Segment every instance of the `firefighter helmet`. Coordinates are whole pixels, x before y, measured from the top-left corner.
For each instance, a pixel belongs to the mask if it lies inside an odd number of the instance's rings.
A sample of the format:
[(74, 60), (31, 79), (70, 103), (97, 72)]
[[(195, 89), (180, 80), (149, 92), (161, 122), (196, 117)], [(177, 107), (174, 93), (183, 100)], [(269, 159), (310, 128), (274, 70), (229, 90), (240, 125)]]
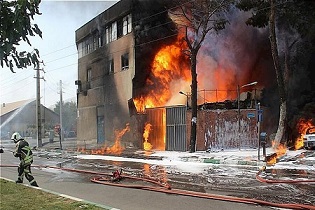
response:
[(16, 132), (12, 134), (11, 141), (12, 139), (15, 143), (22, 139), (21, 135), (17, 132)]

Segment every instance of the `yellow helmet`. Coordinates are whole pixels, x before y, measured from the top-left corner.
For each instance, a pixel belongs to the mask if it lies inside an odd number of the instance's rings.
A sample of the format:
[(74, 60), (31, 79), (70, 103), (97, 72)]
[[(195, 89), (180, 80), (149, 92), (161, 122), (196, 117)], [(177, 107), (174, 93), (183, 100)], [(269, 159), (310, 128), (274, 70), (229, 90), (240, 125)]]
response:
[(12, 134), (11, 140), (15, 141), (13, 142), (17, 142), (22, 139), (23, 139), (19, 133), (17, 132), (16, 132)]

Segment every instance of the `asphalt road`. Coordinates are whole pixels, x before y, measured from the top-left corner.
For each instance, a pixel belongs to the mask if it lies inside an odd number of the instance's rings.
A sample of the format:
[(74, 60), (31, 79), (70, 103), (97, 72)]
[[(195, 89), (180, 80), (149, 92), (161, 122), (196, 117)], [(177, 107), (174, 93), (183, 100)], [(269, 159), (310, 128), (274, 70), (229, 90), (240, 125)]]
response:
[[(32, 168), (32, 172), (36, 180), (41, 188), (61, 194), (67, 195), (114, 208), (124, 210), (143, 210), (141, 209), (156, 210), (170, 209), (177, 210), (188, 210), (192, 209), (197, 210), (250, 210), (257, 210), (270, 209), (272, 208), (254, 205), (244, 204), (208, 199), (197, 198), (186, 196), (173, 195), (162, 193), (133, 189), (116, 187), (96, 184), (89, 181), (90, 176), (75, 173), (49, 169), (42, 169)], [(4, 153), (0, 153), (0, 157), (1, 165), (18, 165), (18, 159), (13, 157), (12, 153), (5, 149)], [(1, 167), (0, 176), (8, 179), (15, 180), (17, 177), (17, 169), (12, 167)], [(44, 158), (36, 157), (34, 164), (42, 164), (48, 161), (48, 160)], [(26, 178), (24, 182), (28, 184)]]

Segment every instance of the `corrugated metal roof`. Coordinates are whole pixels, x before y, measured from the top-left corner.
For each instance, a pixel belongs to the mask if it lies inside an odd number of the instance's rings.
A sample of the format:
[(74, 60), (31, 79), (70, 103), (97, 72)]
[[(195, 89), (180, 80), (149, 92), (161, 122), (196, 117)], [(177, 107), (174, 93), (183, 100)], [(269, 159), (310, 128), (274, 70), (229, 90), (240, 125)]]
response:
[(2, 103), (1, 105), (1, 109), (0, 107), (1, 114), (0, 116), (4, 116), (3, 115), (15, 110), (35, 100), (33, 99), (30, 99), (26, 100), (19, 101), (8, 103)]

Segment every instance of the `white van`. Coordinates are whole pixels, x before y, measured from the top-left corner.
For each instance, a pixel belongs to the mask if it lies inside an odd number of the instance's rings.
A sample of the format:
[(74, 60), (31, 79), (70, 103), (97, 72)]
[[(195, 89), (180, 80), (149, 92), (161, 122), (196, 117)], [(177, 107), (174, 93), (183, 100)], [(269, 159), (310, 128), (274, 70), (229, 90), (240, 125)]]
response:
[(304, 146), (305, 149), (311, 149), (315, 148), (315, 127), (312, 127), (307, 129), (306, 133), (303, 138)]

